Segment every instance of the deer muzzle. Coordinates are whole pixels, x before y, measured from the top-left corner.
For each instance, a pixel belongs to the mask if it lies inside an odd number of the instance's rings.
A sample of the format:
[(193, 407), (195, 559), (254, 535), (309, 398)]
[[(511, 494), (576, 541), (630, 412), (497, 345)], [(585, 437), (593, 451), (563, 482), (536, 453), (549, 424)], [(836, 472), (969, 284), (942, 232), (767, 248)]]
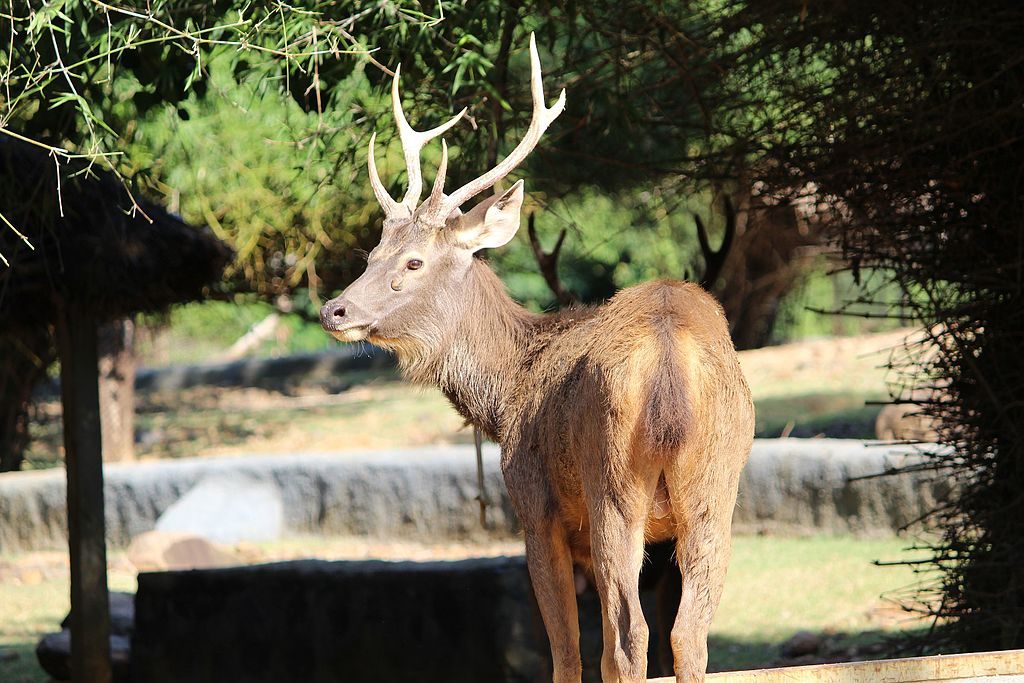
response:
[(369, 314), (364, 311), (355, 303), (346, 299), (343, 295), (329, 301), (320, 309), (320, 319), (323, 329), (340, 341), (347, 342), (363, 341), (367, 338), (375, 322)]

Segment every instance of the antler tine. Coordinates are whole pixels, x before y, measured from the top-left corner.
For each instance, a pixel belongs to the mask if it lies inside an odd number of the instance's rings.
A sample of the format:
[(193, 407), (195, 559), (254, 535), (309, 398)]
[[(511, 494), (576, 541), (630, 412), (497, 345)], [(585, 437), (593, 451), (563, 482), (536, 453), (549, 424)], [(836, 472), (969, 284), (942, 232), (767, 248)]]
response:
[(396, 215), (402, 205), (394, 201), (384, 186), (379, 176), (375, 161), (375, 147), (376, 131), (371, 136), (368, 151), (368, 168), (372, 189), (379, 203), (384, 210), (386, 217), (390, 218)]
[(507, 175), (523, 161), (537, 144), (544, 131), (564, 109), (566, 94), (564, 88), (554, 105), (549, 108), (545, 106), (540, 62), (536, 46), (535, 36), (531, 32), (530, 41), (531, 73), (531, 88), (533, 103), (533, 113), (530, 125), (524, 137), (514, 150), (495, 167), (483, 175), (458, 189), (439, 205), (432, 205), (432, 212), (442, 219), (466, 202), (481, 192), (491, 187)]
[(437, 174), (428, 201), (429, 206), (437, 205), (442, 199), (448, 161), (448, 150), (446, 141), (442, 138), (442, 155)]
[(464, 108), (450, 120), (443, 124), (427, 131), (416, 131), (409, 124), (402, 109), (399, 91), (400, 65), (396, 67), (392, 87), (392, 100), (394, 115), (402, 144), (408, 178), (408, 189), (401, 203), (411, 213), (415, 211), (423, 186), (420, 163), (420, 152), (426, 143), (444, 133), (454, 126), (468, 111)]

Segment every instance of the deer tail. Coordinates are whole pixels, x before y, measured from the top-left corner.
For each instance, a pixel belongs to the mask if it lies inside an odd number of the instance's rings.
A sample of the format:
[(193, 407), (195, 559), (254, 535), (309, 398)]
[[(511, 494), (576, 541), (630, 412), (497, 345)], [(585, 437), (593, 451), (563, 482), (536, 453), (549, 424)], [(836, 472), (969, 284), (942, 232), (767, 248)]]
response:
[(643, 428), (649, 444), (659, 451), (677, 451), (684, 443), (694, 421), (692, 398), (688, 389), (685, 368), (681, 362), (675, 349), (675, 341), (669, 333), (661, 335), (660, 354), (650, 378), (643, 418)]

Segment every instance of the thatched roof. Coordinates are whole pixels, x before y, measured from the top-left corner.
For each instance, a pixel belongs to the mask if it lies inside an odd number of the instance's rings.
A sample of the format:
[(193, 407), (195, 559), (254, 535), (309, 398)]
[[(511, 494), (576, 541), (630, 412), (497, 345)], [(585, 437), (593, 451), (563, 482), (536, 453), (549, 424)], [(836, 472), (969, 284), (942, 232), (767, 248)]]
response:
[(202, 298), (208, 287), (219, 279), (232, 253), (208, 228), (193, 228), (155, 204), (135, 195), (147, 217), (132, 211), (132, 200), (121, 181), (108, 172), (82, 162), (61, 160), (59, 175), (55, 161), (43, 149), (0, 135), (0, 212), (28, 237), (35, 249), (31, 251), (8, 226), (0, 224), (0, 251), (10, 262), (9, 268), (0, 263), (0, 328), (11, 323), (33, 324), (51, 321), (55, 296), (88, 307), (98, 320), (114, 319), (135, 312), (160, 310), (172, 304)]

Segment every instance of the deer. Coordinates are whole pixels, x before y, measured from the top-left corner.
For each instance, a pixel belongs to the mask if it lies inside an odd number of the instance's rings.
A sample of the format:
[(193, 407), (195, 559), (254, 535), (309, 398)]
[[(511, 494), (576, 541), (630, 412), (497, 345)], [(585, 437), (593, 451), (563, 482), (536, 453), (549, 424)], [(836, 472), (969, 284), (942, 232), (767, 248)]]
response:
[(508, 244), (520, 226), (525, 189), (522, 179), (462, 212), (464, 204), (494, 187), (526, 159), (566, 104), (564, 89), (551, 107), (546, 104), (537, 45), (532, 33), (529, 45), (533, 109), (531, 123), (517, 146), (491, 169), (448, 194), (445, 189), (449, 148), (442, 138), (439, 167), (428, 197), (420, 204), (423, 183), (419, 156), (425, 144), (455, 127), (467, 110), (429, 131), (414, 130), (406, 120), (399, 92), (400, 65), (395, 71), (391, 89), (393, 113), (403, 150), (409, 189), (397, 202), (381, 182), (374, 157), (376, 133), (369, 140), (368, 171), (371, 187), (384, 213), (381, 237), (358, 278), (320, 309), (321, 326), (339, 342), (369, 342), (395, 355), (402, 375), (414, 383), (436, 386), (462, 416), (500, 446), (502, 475), (524, 537), (527, 569), (549, 642), (554, 683), (580, 683), (582, 671), (573, 566), (582, 566), (594, 577), (601, 604), (603, 643), (600, 671), (605, 682), (645, 681), (649, 632), (641, 610), (638, 582), (646, 542), (673, 540), (682, 578), (681, 598), (670, 635), (676, 681), (703, 681), (707, 664), (707, 634), (723, 588), (731, 548), (731, 523), (740, 474), (753, 443), (754, 408), (720, 304), (696, 284), (664, 279), (623, 289), (602, 305), (570, 308), (553, 313), (532, 313), (515, 302), (479, 252)]

